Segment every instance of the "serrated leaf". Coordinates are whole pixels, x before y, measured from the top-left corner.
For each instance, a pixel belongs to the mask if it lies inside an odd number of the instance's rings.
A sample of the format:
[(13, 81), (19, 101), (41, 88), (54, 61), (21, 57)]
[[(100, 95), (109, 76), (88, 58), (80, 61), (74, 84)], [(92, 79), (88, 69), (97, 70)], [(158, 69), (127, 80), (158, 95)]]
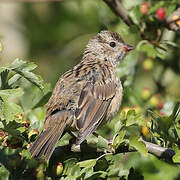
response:
[(4, 90), (0, 90), (0, 96), (2, 100), (0, 104), (2, 111), (2, 113), (8, 124), (9, 121), (18, 120), (17, 115), (22, 113), (23, 112), (22, 108), (18, 105), (10, 101), (9, 99), (18, 97), (22, 95), (23, 93), (23, 91), (19, 88), (17, 89), (12, 89)]
[(28, 71), (24, 71), (14, 70), (15, 72), (19, 74), (23, 77), (29, 81), (33, 84), (35, 85), (41, 89), (43, 89), (43, 81), (41, 77), (37, 75), (36, 75), (33, 73)]
[(138, 149), (138, 153), (139, 151), (143, 156), (147, 156), (148, 155), (148, 151), (144, 143), (140, 141), (139, 142), (139, 137), (137, 136), (131, 136), (129, 140), (130, 146), (133, 146), (137, 151)]
[(15, 74), (15, 75), (11, 77), (8, 81), (9, 86), (13, 88), (13, 86), (21, 77), (21, 75), (17, 74)]
[(15, 59), (11, 64), (10, 66), (6, 67), (4, 67), (0, 68), (0, 72), (1, 72), (6, 69), (9, 70), (13, 71), (20, 75), (22, 77), (23, 77), (29, 81), (33, 84), (40, 88), (42, 90), (44, 86), (43, 85), (43, 81), (41, 77), (29, 71), (35, 70), (34, 69), (38, 66), (34, 64), (35, 63), (23, 61), (18, 59)]
[(29, 151), (24, 149), (23, 149), (21, 153), (21, 156), (27, 159), (31, 159), (32, 157)]
[(178, 149), (175, 150), (175, 155), (172, 157), (174, 158), (172, 158), (174, 163), (180, 163), (180, 150)]
[(98, 136), (98, 140), (97, 147), (101, 149), (104, 149), (109, 150), (109, 148), (107, 140), (102, 137), (103, 136)]
[(126, 118), (127, 119), (126, 122), (126, 126), (130, 126), (134, 124), (142, 125), (140, 124), (142, 124), (144, 120), (141, 114), (136, 114), (135, 110), (131, 109), (133, 110), (129, 110), (127, 113)]
[(90, 167), (94, 167), (96, 163), (97, 159), (89, 159), (91, 160), (87, 160), (76, 163), (81, 167), (86, 167), (84, 168)]
[(18, 89), (10, 89), (4, 90), (0, 90), (0, 97), (5, 101), (11, 98), (15, 98), (23, 95), (24, 93), (21, 88), (16, 88)]

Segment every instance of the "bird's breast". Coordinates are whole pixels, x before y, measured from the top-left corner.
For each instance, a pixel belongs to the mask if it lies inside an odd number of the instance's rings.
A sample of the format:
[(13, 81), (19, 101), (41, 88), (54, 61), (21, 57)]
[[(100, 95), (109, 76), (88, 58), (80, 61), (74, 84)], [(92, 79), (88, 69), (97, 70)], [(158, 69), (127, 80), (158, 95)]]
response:
[(121, 83), (121, 82), (117, 77), (116, 79), (116, 93), (111, 102), (109, 107), (107, 111), (107, 114), (105, 118), (104, 123), (111, 119), (119, 110), (121, 104), (123, 93), (123, 89)]

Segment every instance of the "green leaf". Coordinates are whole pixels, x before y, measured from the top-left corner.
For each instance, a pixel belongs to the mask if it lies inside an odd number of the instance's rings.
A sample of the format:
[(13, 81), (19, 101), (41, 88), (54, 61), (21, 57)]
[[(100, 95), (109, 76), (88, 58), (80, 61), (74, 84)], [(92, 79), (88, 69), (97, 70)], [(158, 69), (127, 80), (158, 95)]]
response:
[(176, 148), (175, 151), (175, 155), (172, 157), (174, 158), (172, 158), (174, 163), (180, 163), (180, 150)]
[(32, 158), (30, 152), (27, 150), (23, 149), (21, 153), (21, 156), (27, 159), (31, 159)]
[(9, 71), (7, 70), (5, 70), (0, 73), (1, 83), (1, 87), (2, 91), (4, 89), (9, 89), (8, 81), (8, 77)]
[[(18, 59), (15, 59), (11, 64), (11, 65), (7, 67), (3, 67), (0, 69), (0, 73), (1, 72), (6, 69), (9, 70), (13, 71), (20, 75), (22, 77), (26, 79), (41, 89), (43, 89), (44, 85), (43, 87), (43, 81), (41, 77), (29, 71), (35, 70), (34, 69), (38, 66), (34, 64), (35, 63), (23, 61)], [(13, 81), (14, 83), (14, 80)]]
[(24, 93), (21, 88), (16, 88), (18, 89), (10, 89), (4, 90), (0, 90), (0, 97), (5, 101), (11, 98), (15, 98), (23, 95)]
[(0, 179), (5, 180), (9, 180), (10, 172), (6, 169), (4, 165), (1, 164), (0, 167)]
[(129, 12), (129, 15), (134, 23), (134, 24), (139, 25), (140, 24), (141, 16), (142, 18), (142, 13), (140, 11), (139, 6), (135, 6), (137, 7), (134, 7), (132, 11)]
[(174, 122), (179, 115), (180, 113), (180, 102), (177, 102), (175, 105), (175, 106), (171, 115), (170, 114), (170, 119), (171, 117)]
[(63, 172), (63, 176), (64, 175), (70, 176), (71, 175), (71, 171), (74, 165), (75, 166), (77, 163), (77, 159), (75, 158), (71, 158), (69, 159), (63, 162), (65, 163), (62, 164), (65, 164)]
[(139, 142), (139, 137), (137, 136), (131, 136), (129, 140), (130, 146), (133, 146), (136, 150), (137, 148), (138, 152), (140, 152), (143, 156), (147, 156), (148, 155), (148, 151), (144, 143), (140, 141)]
[(113, 145), (114, 149), (117, 149), (121, 143), (123, 143), (125, 141), (124, 137), (126, 133), (126, 131), (125, 130), (121, 130), (120, 132), (115, 138), (113, 142)]
[(16, 89), (12, 89), (4, 90), (0, 90), (0, 96), (2, 100), (0, 103), (0, 106), (2, 110), (2, 113), (8, 124), (9, 121), (18, 120), (17, 115), (22, 113), (23, 112), (22, 108), (18, 105), (10, 101), (11, 98), (15, 98), (20, 96), (23, 95), (23, 91), (20, 88)]
[(76, 163), (81, 167), (87, 167), (85, 168), (90, 167), (94, 167), (96, 163), (97, 159), (89, 159), (91, 160), (87, 160)]
[(98, 140), (97, 147), (101, 149), (104, 149), (109, 150), (109, 148), (107, 140), (102, 137), (103, 136), (98, 136)]
[[(150, 57), (154, 58), (158, 55), (157, 54), (156, 50), (153, 45), (148, 43), (149, 44), (142, 43), (144, 44), (139, 45), (136, 46), (138, 47), (137, 50), (140, 51), (145, 52), (149, 58)], [(138, 43), (140, 44), (142, 42)]]
[(127, 118), (126, 122), (126, 126), (130, 126), (134, 124), (142, 125), (144, 121), (144, 119), (142, 115), (143, 114), (138, 113), (137, 115), (135, 111), (136, 110), (129, 110), (127, 113), (126, 118)]

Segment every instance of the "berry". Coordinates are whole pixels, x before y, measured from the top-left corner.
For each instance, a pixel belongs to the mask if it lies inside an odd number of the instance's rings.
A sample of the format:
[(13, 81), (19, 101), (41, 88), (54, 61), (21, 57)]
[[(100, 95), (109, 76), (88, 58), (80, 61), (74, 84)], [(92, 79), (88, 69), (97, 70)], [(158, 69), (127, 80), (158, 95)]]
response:
[(144, 15), (146, 15), (147, 14), (150, 7), (150, 3), (149, 2), (145, 2), (141, 4), (140, 9), (141, 13)]
[(40, 132), (36, 129), (32, 129), (28, 134), (28, 138), (29, 138), (34, 135), (38, 135), (39, 133)]
[(154, 65), (153, 61), (151, 60), (153, 59), (148, 58), (146, 59), (145, 59), (142, 65), (144, 70), (147, 70), (148, 71), (152, 69)]
[(159, 20), (163, 20), (165, 18), (166, 12), (165, 8), (160, 7), (160, 8), (157, 9), (156, 14), (156, 15)]
[(133, 106), (132, 109), (133, 111), (134, 109), (137, 114), (141, 112), (141, 108), (138, 106)]
[(30, 121), (28, 120), (24, 120), (24, 121), (23, 123), (25, 128), (27, 131), (30, 125)]
[(163, 101), (160, 100), (157, 105), (158, 110), (159, 109), (162, 109), (164, 105)]
[(147, 100), (151, 95), (151, 90), (150, 89), (145, 87), (146, 88), (143, 88), (141, 95), (144, 100)]
[(4, 139), (6, 136), (5, 132), (1, 130), (0, 131), (0, 140), (4, 140)]
[(45, 169), (45, 165), (44, 164), (40, 164), (38, 168), (36, 168), (36, 176), (37, 180), (44, 180), (45, 178), (44, 179), (45, 171), (44, 173)]
[[(175, 20), (180, 19), (180, 17), (176, 15), (174, 15), (172, 19)], [(180, 29), (180, 20), (179, 20), (177, 21), (176, 22), (176, 23)]]
[(128, 111), (131, 110), (129, 107), (124, 107), (122, 110), (123, 113), (124, 111), (126, 115)]
[(62, 172), (63, 170), (63, 166), (61, 162), (57, 164), (56, 173), (58, 177)]
[(148, 127), (144, 125), (143, 127), (142, 125), (142, 130), (141, 130), (143, 135), (145, 136), (145, 137), (149, 135), (149, 131)]
[(157, 107), (157, 106), (159, 102), (159, 98), (155, 95), (150, 98), (150, 102), (151, 106), (156, 107)]

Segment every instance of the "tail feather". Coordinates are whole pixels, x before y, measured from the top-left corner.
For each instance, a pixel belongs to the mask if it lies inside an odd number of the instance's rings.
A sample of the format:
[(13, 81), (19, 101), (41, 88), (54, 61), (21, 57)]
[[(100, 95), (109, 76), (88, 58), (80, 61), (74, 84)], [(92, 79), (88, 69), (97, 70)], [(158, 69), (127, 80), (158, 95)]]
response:
[(42, 156), (45, 156), (47, 161), (49, 159), (56, 146), (56, 144), (64, 131), (65, 128), (69, 118), (71, 114), (70, 111), (65, 111), (65, 110), (63, 111), (59, 111), (52, 115), (46, 118), (44, 126), (44, 129), (34, 143), (30, 149), (30, 154), (31, 152), (32, 157), (36, 157), (38, 158)]
[(52, 127), (45, 130), (44, 130), (33, 144), (31, 148), (30, 147), (30, 152), (32, 155), (32, 157), (35, 157), (40, 158), (41, 156), (45, 156), (47, 161), (50, 157), (55, 148), (56, 144), (61, 136), (64, 130), (64, 128), (52, 128)]

